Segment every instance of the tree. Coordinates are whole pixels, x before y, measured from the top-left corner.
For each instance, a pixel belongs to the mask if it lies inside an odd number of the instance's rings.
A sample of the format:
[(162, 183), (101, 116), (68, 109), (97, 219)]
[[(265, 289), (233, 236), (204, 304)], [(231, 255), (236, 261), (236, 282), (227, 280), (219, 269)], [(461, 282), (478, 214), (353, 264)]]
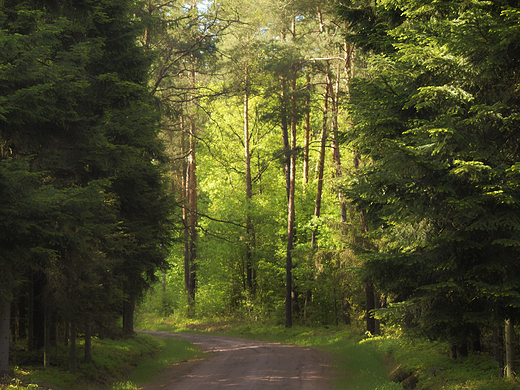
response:
[(416, 1), (393, 4), (407, 20), (388, 32), (388, 41), (394, 43), (395, 53), (371, 57), (370, 78), (358, 79), (353, 86), (351, 107), (354, 124), (351, 135), (351, 144), (368, 162), (350, 184), (349, 194), (361, 210), (366, 210), (368, 220), (379, 239), (380, 252), (367, 255), (366, 272), (385, 289), (393, 294), (398, 304), (382, 312), (392, 313), (418, 326), (431, 336), (450, 340), (457, 355), (464, 355), (468, 335), (477, 334), (486, 315), (492, 323), (501, 323), (518, 311), (518, 269), (513, 259), (517, 257), (515, 209), (518, 201), (515, 167), (518, 157), (513, 146), (516, 136), (518, 95), (508, 80), (517, 78), (519, 58), (513, 48), (518, 46), (517, 16), (507, 4), (477, 2), (467, 8), (457, 1), (434, 5)]
[[(135, 45), (139, 25), (130, 12), (131, 2), (105, 2), (101, 5), (79, 2), (30, 2), (4, 2), (0, 7), (2, 53), (0, 57), (2, 85), (0, 126), (1, 162), (17, 168), (20, 178), (19, 183), (4, 177), (9, 192), (24, 184), (20, 200), (6, 199), (13, 206), (11, 223), (28, 229), (19, 233), (27, 252), (21, 257), (18, 272), (38, 276), (45, 318), (39, 326), (37, 345), (48, 347), (50, 328), (56, 325), (48, 321), (57, 314), (73, 326), (83, 321), (86, 327), (91, 314), (115, 310), (114, 300), (121, 299), (120, 291), (124, 288), (128, 298), (138, 294), (146, 284), (147, 278), (162, 261), (161, 245), (165, 236), (166, 217), (161, 168), (162, 150), (157, 137), (157, 113), (146, 89), (146, 71), (149, 62), (142, 48)], [(122, 285), (124, 278), (135, 283)], [(25, 201), (28, 215), (21, 211)], [(30, 168), (19, 165), (22, 159)], [(71, 359), (71, 370), (76, 365)], [(37, 306), (30, 302), (29, 309)]]

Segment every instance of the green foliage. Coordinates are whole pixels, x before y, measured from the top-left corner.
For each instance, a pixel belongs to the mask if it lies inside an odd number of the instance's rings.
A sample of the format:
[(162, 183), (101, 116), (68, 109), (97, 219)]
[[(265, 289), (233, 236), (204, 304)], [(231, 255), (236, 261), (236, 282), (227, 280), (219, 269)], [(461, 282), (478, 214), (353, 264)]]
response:
[(376, 337), (370, 338), (363, 342), (374, 345), (379, 350), (386, 354), (390, 354), (403, 370), (418, 374), (419, 383), (417, 389), (446, 389), (453, 390), (467, 388), (476, 390), (495, 389), (515, 389), (518, 385), (518, 380), (497, 379), (498, 364), (487, 354), (472, 354), (466, 358), (458, 360), (453, 360), (448, 357), (449, 344), (444, 342), (434, 342), (405, 334), (390, 332), (384, 337)]
[(428, 335), (461, 344), (472, 330), (490, 322), (497, 322), (517, 312), (520, 272), (515, 260), (518, 256), (515, 240), (518, 233), (516, 212), (520, 199), (513, 172), (518, 156), (515, 148), (519, 98), (516, 83), (509, 82), (518, 78), (518, 56), (515, 50), (520, 38), (510, 16), (511, 8), (504, 3), (474, 2), (468, 8), (458, 2), (438, 3), (389, 1), (381, 4), (388, 9), (399, 9), (406, 20), (397, 26), (388, 26), (387, 34), (395, 49), (392, 53), (374, 54), (368, 60), (370, 77), (357, 79), (353, 86), (350, 108), (354, 125), (350, 134), (351, 147), (360, 152), (366, 164), (352, 177), (346, 187), (353, 202), (362, 210), (366, 210), (371, 226), (371, 236), (379, 252), (365, 253), (365, 275), (377, 282), (395, 300), (407, 303), (386, 309), (408, 324), (419, 325)]
[[(116, 340), (93, 338), (92, 347), (94, 351), (92, 363), (80, 363), (78, 372), (74, 374), (67, 371), (68, 359), (68, 348), (63, 346), (56, 347), (53, 351), (55, 365), (47, 369), (35, 366), (14, 367), (14, 375), (13, 384), (6, 388), (11, 389), (39, 388), (37, 383), (41, 384), (42, 388), (52, 384), (61, 388), (73, 389), (106, 388), (108, 384), (126, 379), (129, 372), (133, 371), (138, 362), (143, 362), (149, 367), (148, 371), (152, 375), (165, 365), (165, 359), (171, 362), (181, 360), (187, 356), (195, 354), (195, 349), (191, 346), (187, 346), (182, 341), (175, 344), (176, 339), (170, 343), (171, 350), (165, 358), (160, 358), (162, 352), (166, 347), (165, 342), (151, 336), (138, 334), (131, 338), (122, 340)], [(150, 367), (150, 363), (147, 359), (151, 360), (151, 356), (160, 356), (154, 368)], [(79, 356), (83, 351), (83, 344), (78, 344), (78, 361), (82, 361)], [(171, 356), (177, 344), (179, 345), (177, 356)], [(15, 356), (15, 359), (27, 359), (27, 356)], [(149, 376), (145, 376), (143, 381), (149, 380)], [(134, 378), (139, 378), (138, 372)]]
[(111, 390), (137, 389), (141, 385), (149, 382), (162, 370), (176, 363), (200, 357), (202, 353), (201, 349), (184, 340), (169, 338), (160, 341), (160, 352), (144, 359), (141, 359), (132, 373), (128, 381), (119, 382), (110, 387)]

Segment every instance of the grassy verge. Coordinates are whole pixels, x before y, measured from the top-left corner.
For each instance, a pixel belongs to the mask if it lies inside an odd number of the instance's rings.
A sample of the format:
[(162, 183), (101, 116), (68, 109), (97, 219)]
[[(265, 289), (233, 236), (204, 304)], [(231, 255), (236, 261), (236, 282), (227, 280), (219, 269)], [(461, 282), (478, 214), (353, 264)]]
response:
[(499, 379), (497, 365), (489, 354), (472, 354), (466, 358), (455, 360), (449, 358), (447, 343), (433, 342), (407, 336), (399, 332), (387, 330), (384, 337), (365, 337), (362, 328), (351, 327), (313, 328), (295, 326), (289, 329), (284, 327), (261, 324), (245, 324), (234, 321), (182, 321), (141, 316), (141, 326), (151, 329), (176, 331), (205, 332), (232, 336), (252, 338), (309, 346), (330, 351), (334, 355), (339, 373), (344, 373), (337, 384), (337, 389), (360, 390), (384, 390), (403, 389), (402, 385), (388, 381), (389, 376), (395, 378), (400, 375), (409, 380), (405, 382), (405, 386), (414, 386), (418, 389), (431, 390), (520, 390), (520, 379)]
[[(18, 366), (13, 366), (13, 377), (4, 377), (0, 384), (0, 390), (31, 390), (51, 388), (56, 389), (78, 390), (121, 389), (137, 389), (138, 385), (150, 381), (156, 373), (175, 362), (198, 357), (202, 354), (199, 348), (183, 340), (171, 339), (163, 340), (147, 335), (136, 334), (133, 338), (123, 340), (93, 339), (92, 363), (81, 363), (81, 358), (78, 354), (79, 370), (74, 374), (68, 371), (66, 366), (68, 357), (66, 347), (58, 347), (53, 350), (52, 357), (52, 367), (45, 369), (38, 365), (24, 364), (22, 369)], [(28, 357), (19, 349), (13, 358), (20, 362), (26, 361)], [(78, 345), (80, 354), (83, 346)]]
[(361, 328), (352, 327), (348, 328), (312, 328), (300, 326), (294, 326), (290, 328), (257, 323), (249, 324), (233, 321), (209, 321), (173, 322), (167, 319), (158, 319), (141, 317), (140, 327), (151, 329), (180, 332), (187, 331), (248, 338), (306, 346), (324, 350), (331, 352), (334, 356), (340, 375), (334, 387), (339, 390), (387, 390), (402, 389), (401, 385), (388, 381), (388, 369), (382, 352), (378, 350), (377, 345), (358, 342), (363, 338)]
[[(395, 367), (400, 368), (396, 371), (416, 380), (416, 388), (426, 390), (511, 390), (520, 388), (520, 380), (501, 380), (497, 378), (498, 370), (491, 357), (485, 354), (474, 354), (465, 359), (453, 360), (449, 358), (447, 345), (408, 337), (397, 332), (387, 331), (384, 337), (365, 337), (362, 328), (350, 327), (313, 328), (297, 326), (290, 328), (257, 323), (247, 324), (234, 320), (218, 321), (213, 320), (183, 321), (171, 318), (159, 319), (141, 315), (137, 328), (182, 332), (184, 331), (217, 334), (266, 340), (312, 347), (330, 351), (334, 356), (340, 376), (336, 384), (338, 390), (395, 390), (404, 388), (400, 384), (389, 381), (388, 375)], [(164, 368), (173, 363), (201, 356), (201, 351), (184, 340), (172, 339), (160, 340), (148, 335), (138, 335), (129, 340), (93, 340), (93, 363), (81, 363), (77, 374), (71, 374), (66, 370), (67, 350), (58, 348), (53, 351), (53, 367), (47, 370), (25, 363), (23, 354), (18, 353), (15, 357), (23, 368), (15, 367), (15, 377), (0, 383), (0, 389), (16, 390), (41, 389), (38, 384), (59, 389), (84, 390), (104, 389), (119, 390), (134, 390), (151, 379)]]

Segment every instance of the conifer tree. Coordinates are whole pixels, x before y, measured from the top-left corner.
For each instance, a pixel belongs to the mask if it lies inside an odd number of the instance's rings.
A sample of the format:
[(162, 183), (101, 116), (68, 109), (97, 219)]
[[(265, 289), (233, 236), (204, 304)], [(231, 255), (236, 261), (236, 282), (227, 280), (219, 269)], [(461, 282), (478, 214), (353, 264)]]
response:
[[(2, 147), (1, 162), (17, 168), (21, 174), (19, 183), (10, 181), (5, 175), (6, 189), (30, 182), (21, 194), (22, 203), (7, 198), (5, 203), (17, 208), (27, 203), (27, 213), (12, 213), (13, 223), (33, 226), (26, 233), (20, 232), (28, 252), (18, 270), (30, 273), (38, 270), (47, 318), (51, 317), (47, 311), (60, 314), (62, 319), (77, 326), (100, 312), (118, 311), (123, 291), (127, 301), (140, 293), (163, 260), (161, 246), (167, 221), (161, 177), (162, 148), (157, 138), (157, 114), (146, 88), (146, 71), (149, 61), (142, 48), (136, 45), (139, 23), (130, 12), (131, 1), (107, 1), (97, 6), (87, 1), (28, 1), (23, 3), (7, 1), (0, 5), (1, 74), (0, 143)], [(45, 332), (38, 332), (37, 347), (47, 343), (49, 326), (56, 326), (45, 321)], [(35, 172), (30, 181), (25, 171)], [(19, 165), (22, 159), (30, 168)], [(3, 296), (12, 297), (8, 290)], [(71, 370), (76, 366), (71, 359)]]
[(387, 31), (386, 43), (391, 43), (396, 52), (370, 57), (370, 77), (356, 80), (352, 92), (353, 125), (350, 143), (368, 163), (350, 184), (350, 195), (360, 209), (367, 211), (367, 217), (380, 240), (380, 252), (367, 256), (366, 272), (384, 288), (392, 293), (397, 304), (386, 312), (401, 316), (403, 321), (417, 325), (431, 336), (449, 340), (456, 355), (465, 355), (468, 336), (478, 337), (481, 326), (501, 323), (517, 314), (520, 292), (520, 270), (513, 259), (518, 257), (516, 209), (519, 197), (516, 186), (516, 163), (519, 157), (515, 147), (519, 96), (514, 81), (518, 76), (518, 47), (520, 40), (517, 28), (518, 14), (503, 2), (473, 2), (470, 8), (462, 2), (433, 3), (420, 1), (404, 2), (384, 2), (385, 11), (377, 16), (388, 21), (388, 10), (401, 15), (400, 25)]

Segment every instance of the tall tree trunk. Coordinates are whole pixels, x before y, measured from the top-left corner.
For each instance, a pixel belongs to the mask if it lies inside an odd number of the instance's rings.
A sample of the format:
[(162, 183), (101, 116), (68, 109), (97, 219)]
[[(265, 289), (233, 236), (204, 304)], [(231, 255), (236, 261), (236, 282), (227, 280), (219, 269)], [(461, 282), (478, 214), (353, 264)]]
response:
[(46, 290), (44, 298), (44, 368), (50, 368), (50, 353), (51, 331), (52, 322), (51, 317), (51, 309), (49, 299), (49, 292)]
[(0, 296), (0, 375), (6, 374), (8, 372), (9, 356), (10, 327), (11, 304), (11, 300), (5, 298)]
[(251, 175), (250, 139), (249, 128), (249, 67), (246, 61), (245, 68), (244, 108), (244, 142), (245, 164), (246, 197), (246, 265), (246, 278), (247, 288), (250, 293), (254, 291), (252, 245), (253, 229), (251, 217), (252, 182)]
[(498, 365), (499, 373), (499, 377), (503, 378), (504, 374), (504, 356), (503, 352), (504, 338), (504, 327), (500, 326), (495, 326), (493, 333), (493, 352), (495, 361)]
[[(182, 207), (183, 234), (184, 248), (184, 283), (185, 291), (188, 296), (188, 303), (190, 303), (190, 297), (189, 293), (190, 287), (190, 241), (189, 218), (189, 205), (188, 201), (189, 197), (189, 165), (184, 158), (181, 166), (182, 172), (182, 179), (180, 191), (180, 200)], [(181, 114), (180, 119), (181, 143), (181, 156), (186, 156), (185, 139), (185, 128), (184, 115)]]
[(515, 377), (516, 373), (515, 364), (515, 338), (513, 321), (510, 318), (505, 321), (505, 344), (506, 360), (505, 373), (507, 378), (511, 378)]
[(290, 197), (290, 146), (287, 115), (286, 103), (287, 87), (287, 83), (285, 77), (280, 75), (281, 90), (280, 94), (281, 114), (281, 123), (283, 142), (284, 165), (284, 169), (286, 180), (286, 190), (288, 202)]
[[(191, 307), (195, 304), (195, 299), (197, 279), (196, 275), (197, 271), (196, 263), (197, 255), (197, 241), (198, 203), (196, 168), (196, 152), (197, 136), (195, 118), (195, 108), (194, 96), (192, 96), (193, 109), (190, 116), (190, 149), (188, 159), (188, 168), (189, 172), (188, 183), (189, 224), (189, 266), (188, 301)], [(191, 70), (192, 91), (195, 91), (196, 81), (195, 69)]]
[(40, 271), (36, 271), (32, 273), (29, 294), (30, 295), (29, 302), (29, 312), (28, 316), (29, 322), (28, 326), (29, 330), (28, 348), (30, 351), (43, 348), (44, 346), (44, 304), (43, 295), (46, 282), (45, 275)]
[(74, 373), (77, 371), (76, 347), (76, 325), (73, 319), (70, 322), (69, 329), (70, 333), (69, 340), (69, 370)]
[(296, 124), (297, 120), (296, 111), (296, 70), (293, 71), (291, 90), (291, 134), (290, 157), (290, 174), (288, 208), (287, 252), (286, 263), (286, 293), (285, 314), (286, 312), (285, 327), (292, 327), (292, 296), (293, 292), (292, 279), (292, 255), (294, 235), (295, 211), (295, 187), (296, 165), (296, 157), (295, 153), (296, 147)]
[[(131, 291), (123, 304), (123, 330), (128, 334), (132, 334), (134, 330), (133, 331), (134, 325), (134, 321), (135, 299), (135, 294)], [(70, 332), (72, 335), (72, 330)]]
[[(371, 311), (376, 308), (374, 290), (374, 286), (371, 280), (365, 280), (365, 311), (367, 331), (371, 332), (372, 334), (376, 334), (377, 330), (376, 319), (371, 315)], [(361, 246), (366, 248), (365, 235), (368, 231), (368, 227), (364, 211), (363, 210), (359, 212), (359, 219), (360, 229), (362, 237), (361, 238), (362, 242)], [(354, 166), (356, 170), (360, 170), (361, 166), (360, 156), (358, 152), (354, 152)]]
[[(331, 79), (329, 79), (327, 84), (330, 91), (331, 98), (332, 124), (332, 153), (335, 170), (335, 177), (339, 179), (342, 175), (341, 166), (341, 158), (338, 140), (338, 127), (339, 105), (339, 90), (340, 68), (338, 65), (335, 85), (333, 87)], [(341, 212), (341, 222), (347, 222), (347, 211), (346, 206), (342, 192), (338, 189), (338, 195)]]
[[(287, 82), (285, 76), (282, 74), (280, 77), (280, 83), (281, 87), (280, 96), (280, 107), (281, 123), (283, 142), (284, 166), (284, 171), (286, 179), (286, 189), (288, 203), (290, 196), (290, 146), (288, 130), (287, 110), (286, 106), (287, 100)], [(285, 28), (282, 28), (281, 34), (281, 38), (282, 42), (286, 40)]]
[[(327, 131), (328, 124), (327, 120), (328, 114), (329, 89), (328, 86), (330, 79), (328, 72), (328, 63), (327, 65), (326, 84), (324, 100), (323, 117), (321, 136), (320, 143), (320, 151), (318, 167), (318, 183), (316, 197), (314, 216), (316, 218), (320, 218), (323, 186), (324, 173), (325, 155), (326, 151)], [(317, 228), (315, 228), (312, 233), (311, 242), (311, 248), (315, 250), (316, 244)]]
[(162, 267), (161, 274), (161, 290), (163, 298), (164, 298), (166, 291), (166, 270), (163, 268)]
[(305, 193), (306, 185), (308, 184), (309, 170), (309, 158), (310, 136), (311, 129), (310, 122), (310, 97), (311, 93), (310, 88), (310, 83), (311, 79), (309, 74), (306, 75), (307, 89), (307, 95), (305, 101), (305, 126), (304, 145), (303, 168), (303, 190)]
[(90, 315), (87, 315), (87, 317), (85, 323), (85, 329), (84, 358), (85, 362), (88, 363), (92, 362), (92, 323)]

